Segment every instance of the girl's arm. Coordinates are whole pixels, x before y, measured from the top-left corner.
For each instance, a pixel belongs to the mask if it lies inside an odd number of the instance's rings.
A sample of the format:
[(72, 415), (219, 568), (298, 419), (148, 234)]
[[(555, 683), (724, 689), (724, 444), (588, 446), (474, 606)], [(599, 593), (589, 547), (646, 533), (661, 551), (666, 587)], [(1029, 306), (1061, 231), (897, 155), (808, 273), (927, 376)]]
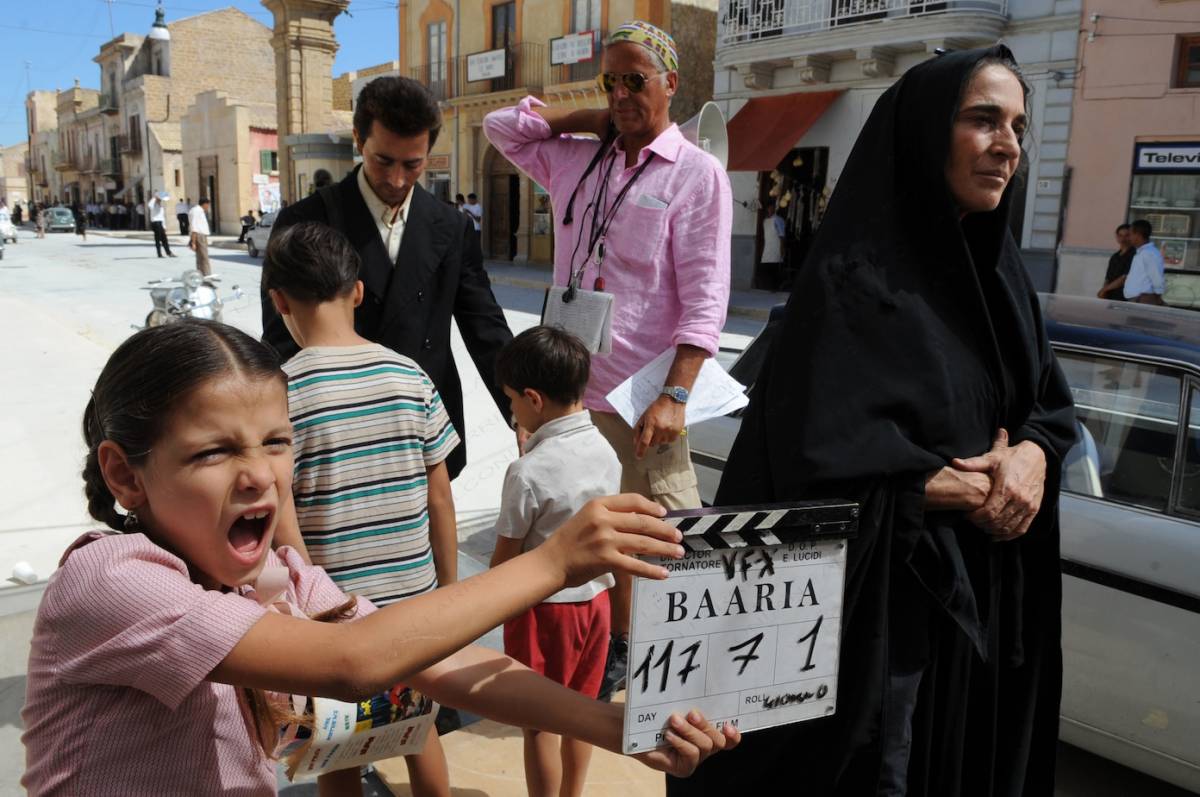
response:
[(613, 570), (656, 579), (666, 578), (667, 570), (636, 558), (643, 555), (681, 558), (680, 533), (657, 518), (665, 511), (658, 505), (635, 494), (593, 500), (559, 529), (545, 544), (500, 566), (453, 585), (392, 605), (349, 623), (319, 623), (269, 612), (259, 619), (209, 675), (210, 680), (239, 686), (352, 701), (380, 692), (411, 677), (564, 587), (578, 585)]
[(447, 466), (444, 461), (427, 469), (428, 494), (427, 499), (429, 518), (430, 538), (439, 587), (444, 587), (457, 582), (457, 558), (458, 552), (455, 508)]
[[(617, 753), (621, 752), (624, 707), (620, 705), (596, 701), (539, 675), (502, 653), (471, 645), (409, 679), (408, 684), (438, 700), (502, 723), (566, 735)], [(713, 752), (736, 745), (741, 737), (732, 725), (725, 725), (723, 731), (714, 731), (703, 716), (693, 710), (686, 719), (675, 715), (670, 718), (667, 738), (672, 746), (637, 756), (647, 766), (681, 776), (689, 775), (699, 762)]]

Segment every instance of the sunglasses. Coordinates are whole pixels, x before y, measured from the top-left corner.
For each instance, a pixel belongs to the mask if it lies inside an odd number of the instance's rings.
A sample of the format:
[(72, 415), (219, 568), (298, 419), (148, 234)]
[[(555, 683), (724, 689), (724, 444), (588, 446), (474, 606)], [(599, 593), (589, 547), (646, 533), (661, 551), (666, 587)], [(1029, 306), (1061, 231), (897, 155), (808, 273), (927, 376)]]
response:
[(636, 94), (642, 92), (650, 80), (654, 80), (667, 75), (667, 72), (660, 72), (648, 77), (639, 72), (620, 73), (604, 72), (597, 75), (597, 81), (601, 89), (606, 93), (612, 93), (619, 81), (629, 92)]

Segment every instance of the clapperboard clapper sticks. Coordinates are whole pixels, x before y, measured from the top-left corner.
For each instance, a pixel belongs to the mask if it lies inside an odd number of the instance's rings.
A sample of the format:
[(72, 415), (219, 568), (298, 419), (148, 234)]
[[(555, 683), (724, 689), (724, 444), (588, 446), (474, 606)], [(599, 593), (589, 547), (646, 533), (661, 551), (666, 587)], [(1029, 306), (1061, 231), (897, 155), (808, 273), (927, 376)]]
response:
[(744, 732), (827, 716), (836, 712), (838, 655), (847, 543), (856, 534), (859, 508), (854, 502), (831, 500), (762, 505), (718, 507), (670, 512), (664, 520), (683, 531), (684, 559), (655, 561), (671, 573), (666, 581), (634, 579), (623, 752), (637, 753), (665, 745), (662, 736), (669, 714), (698, 708), (717, 726), (732, 722)]

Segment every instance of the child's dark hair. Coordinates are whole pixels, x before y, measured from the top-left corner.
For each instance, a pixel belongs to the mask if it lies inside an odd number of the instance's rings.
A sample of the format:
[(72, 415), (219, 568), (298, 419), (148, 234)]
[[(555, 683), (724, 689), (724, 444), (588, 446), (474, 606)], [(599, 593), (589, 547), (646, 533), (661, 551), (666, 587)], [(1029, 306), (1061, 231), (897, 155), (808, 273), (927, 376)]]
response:
[(325, 224), (317, 222), (302, 222), (289, 227), (272, 236), (266, 250), (261, 278), (264, 290), (274, 289), (297, 301), (317, 303), (330, 301), (352, 291), (359, 277), (360, 257), (344, 234)]
[(537, 326), (520, 333), (498, 353), (495, 362), (495, 374), (497, 383), (519, 393), (528, 388), (543, 392), (550, 400), (563, 404), (571, 404), (581, 399), (589, 379), (590, 355), (582, 341), (575, 336), (557, 327)]
[(146, 328), (130, 337), (111, 355), (96, 382), (82, 419), (82, 430), (87, 452), (83, 475), (89, 515), (119, 532), (125, 528), (126, 517), (115, 509), (115, 497), (102, 477), (96, 450), (106, 439), (119, 445), (132, 465), (143, 462), (161, 435), (174, 407), (190, 392), (212, 378), (232, 373), (263, 379), (276, 379), (286, 386), (286, 378), (272, 349), (233, 327), (207, 320), (189, 319), (162, 326)]

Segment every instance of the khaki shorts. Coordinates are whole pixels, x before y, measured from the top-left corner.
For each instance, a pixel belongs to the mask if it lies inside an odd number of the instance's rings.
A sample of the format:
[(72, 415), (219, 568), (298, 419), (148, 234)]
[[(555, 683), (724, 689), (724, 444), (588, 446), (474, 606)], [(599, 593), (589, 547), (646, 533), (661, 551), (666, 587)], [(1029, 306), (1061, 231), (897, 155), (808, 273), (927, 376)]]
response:
[(648, 450), (641, 461), (634, 457), (633, 429), (617, 414), (592, 410), (590, 414), (593, 422), (614, 449), (622, 466), (621, 491), (639, 494), (658, 502), (668, 509), (684, 509), (701, 508), (701, 501), (686, 435), (671, 443)]

